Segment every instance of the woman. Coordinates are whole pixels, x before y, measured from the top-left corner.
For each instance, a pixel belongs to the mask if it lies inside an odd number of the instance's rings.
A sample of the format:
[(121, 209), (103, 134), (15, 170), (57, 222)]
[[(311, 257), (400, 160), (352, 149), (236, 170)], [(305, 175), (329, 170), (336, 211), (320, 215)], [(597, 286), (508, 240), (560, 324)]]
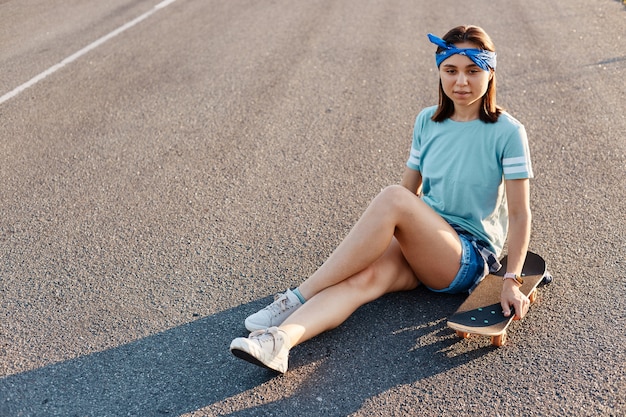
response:
[(518, 278), (521, 273), (529, 241), (531, 220), (529, 197), (529, 180), (532, 176), (526, 133), (522, 125), (496, 105), (496, 55), (492, 41), (482, 29), (474, 26), (461, 26), (451, 30), (441, 39), (429, 34), (429, 39), (439, 47), (435, 55), (440, 77), (439, 105), (424, 109), (416, 119), (411, 150), (401, 184), (387, 187), (371, 203), (348, 235), (319, 269), (294, 290), (279, 295), (271, 305), (247, 318), (244, 324), (252, 332), (248, 338), (233, 339), (230, 349), (235, 356), (282, 373), (287, 371), (289, 350), (294, 346), (342, 323), (360, 306), (390, 292), (413, 289), (422, 284), (435, 292), (454, 293), (470, 291), (489, 271), (496, 272), (500, 267), (498, 260), (508, 234), (508, 269), (502, 282), (501, 303), (504, 315), (510, 316), (513, 307), (516, 320), (524, 318), (530, 301), (520, 292)]

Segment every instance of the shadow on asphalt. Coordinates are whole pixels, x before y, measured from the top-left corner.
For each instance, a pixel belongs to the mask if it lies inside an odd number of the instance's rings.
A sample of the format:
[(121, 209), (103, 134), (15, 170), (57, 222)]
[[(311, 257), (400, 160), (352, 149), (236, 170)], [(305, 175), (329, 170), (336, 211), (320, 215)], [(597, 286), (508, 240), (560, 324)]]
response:
[[(445, 319), (464, 299), (460, 296), (442, 296), (419, 289), (411, 292), (388, 295), (361, 308), (340, 328), (322, 335), (293, 349), (290, 359), (290, 373), (283, 377), (235, 358), (227, 351), (231, 338), (246, 334), (242, 323), (245, 316), (271, 302), (268, 298), (234, 308), (116, 348), (0, 379), (0, 416), (13, 416), (174, 416), (205, 408), (237, 396), (275, 378), (277, 383), (294, 384), (289, 375), (309, 372), (280, 400), (241, 408), (230, 415), (284, 415), (290, 411), (304, 415), (309, 406), (318, 412), (326, 406), (329, 414), (354, 412), (368, 399), (399, 385), (412, 383), (469, 362), (493, 349), (484, 348), (457, 355), (450, 354), (451, 347), (459, 341), (445, 325)], [(301, 370), (315, 368), (310, 372)]]

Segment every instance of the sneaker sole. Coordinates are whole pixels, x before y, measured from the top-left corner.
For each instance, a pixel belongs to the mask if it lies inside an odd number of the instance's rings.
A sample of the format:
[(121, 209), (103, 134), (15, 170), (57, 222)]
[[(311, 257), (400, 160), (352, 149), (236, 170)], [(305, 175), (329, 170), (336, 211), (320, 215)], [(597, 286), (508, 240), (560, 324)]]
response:
[(248, 331), (253, 332), (259, 330), (264, 330), (268, 328), (268, 326), (256, 325), (256, 324), (245, 321), (245, 327)]
[(260, 361), (256, 358), (248, 353), (242, 350), (235, 348), (231, 348), (230, 350), (233, 355), (248, 362), (253, 364), (279, 373), (284, 374), (285, 372), (273, 368)]

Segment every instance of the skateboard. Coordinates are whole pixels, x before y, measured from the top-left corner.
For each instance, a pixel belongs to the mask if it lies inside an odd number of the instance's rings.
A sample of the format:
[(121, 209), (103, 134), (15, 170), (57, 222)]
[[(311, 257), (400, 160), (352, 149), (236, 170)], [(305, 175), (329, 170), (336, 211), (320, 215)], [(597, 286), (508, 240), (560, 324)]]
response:
[[(500, 261), (502, 267), (497, 273), (487, 275), (448, 320), (447, 325), (454, 330), (459, 337), (466, 338), (473, 334), (490, 336), (492, 345), (500, 347), (506, 343), (507, 329), (513, 319), (514, 313), (507, 317), (503, 315), (500, 300), (502, 285), (502, 278), (506, 272), (507, 256)], [(529, 298), (531, 304), (535, 302), (537, 295), (537, 287), (542, 283), (547, 284), (552, 281), (552, 276), (547, 272), (545, 260), (533, 252), (528, 252), (525, 261), (522, 272), (523, 283), (520, 288), (521, 292)]]

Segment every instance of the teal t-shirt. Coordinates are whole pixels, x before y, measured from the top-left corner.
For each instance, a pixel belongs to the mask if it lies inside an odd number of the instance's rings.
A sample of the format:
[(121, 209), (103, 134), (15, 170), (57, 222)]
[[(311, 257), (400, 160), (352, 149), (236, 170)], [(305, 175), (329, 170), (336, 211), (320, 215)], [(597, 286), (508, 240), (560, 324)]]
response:
[(411, 151), (406, 165), (411, 169), (420, 171), (423, 179), (422, 188), (423, 200), (447, 221), (460, 227), (491, 246), (495, 253), (500, 256), (506, 239), (508, 227), (508, 212), (503, 180), (533, 178), (527, 137), (523, 125), (506, 112), (502, 113), (496, 123), (486, 123), (478, 119), (467, 122), (458, 122), (448, 119), (443, 122), (435, 122), (430, 119), (436, 110), (435, 106), (424, 109), (417, 117), (414, 129)]

